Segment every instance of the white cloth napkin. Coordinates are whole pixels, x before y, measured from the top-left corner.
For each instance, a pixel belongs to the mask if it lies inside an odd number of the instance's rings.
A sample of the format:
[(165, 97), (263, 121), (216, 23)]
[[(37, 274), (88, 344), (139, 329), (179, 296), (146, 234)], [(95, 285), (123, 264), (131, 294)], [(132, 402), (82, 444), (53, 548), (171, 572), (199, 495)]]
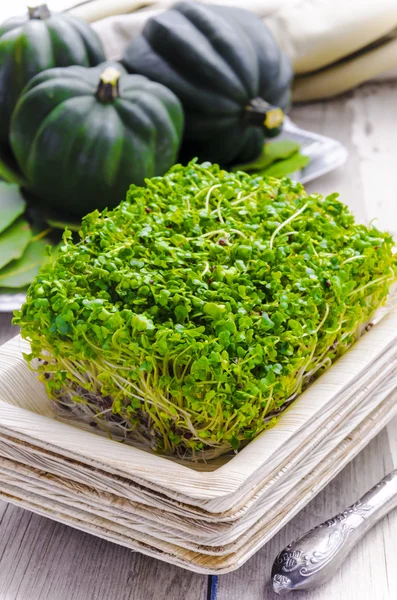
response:
[[(271, 30), (278, 42), (291, 59), (296, 74), (293, 95), (295, 101), (313, 100), (333, 96), (352, 88), (367, 80), (379, 77), (397, 77), (397, 0), (200, 0), (201, 2), (239, 6), (254, 11)], [(102, 40), (108, 58), (117, 60), (121, 57), (128, 42), (140, 33), (149, 18), (174, 4), (174, 0), (94, 0), (78, 3), (78, 0), (53, 0), (48, 3), (52, 10), (66, 10), (90, 21)], [(4, 11), (21, 12), (22, 0), (14, 0), (11, 6), (0, 7), (0, 17), (5, 17)]]

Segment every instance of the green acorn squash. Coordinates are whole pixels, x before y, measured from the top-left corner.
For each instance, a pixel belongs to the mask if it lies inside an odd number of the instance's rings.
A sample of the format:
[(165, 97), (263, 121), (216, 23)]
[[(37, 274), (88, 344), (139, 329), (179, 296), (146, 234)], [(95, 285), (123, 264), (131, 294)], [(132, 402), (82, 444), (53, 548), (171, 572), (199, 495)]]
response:
[(130, 43), (125, 52), (123, 63), (130, 72), (142, 74), (169, 87), (181, 100), (185, 113), (185, 129), (183, 145), (182, 161), (197, 155), (200, 160), (208, 160), (226, 165), (238, 162), (248, 162), (261, 153), (265, 137), (279, 133), (283, 115), (282, 110), (289, 105), (292, 69), (288, 59), (280, 50), (266, 26), (253, 13), (233, 7), (195, 4), (187, 2), (179, 2), (171, 9), (150, 19), (145, 26), (142, 34)]
[(87, 67), (94, 66), (105, 60), (102, 44), (93, 29), (85, 22), (66, 13), (58, 14), (51, 14), (45, 4), (35, 8), (29, 8), (27, 17), (16, 17), (9, 19), (0, 25), (0, 143), (7, 143), (8, 139), (9, 127), (12, 111), (23, 88), (33, 76), (42, 71), (54, 67), (65, 67), (71, 65), (79, 65)]
[(142, 76), (127, 74), (122, 66), (116, 63), (105, 63), (94, 68), (72, 67), (51, 69), (35, 76), (23, 91), (14, 111), (10, 131), (10, 138), (12, 149), (30, 190), (46, 202), (48, 207), (59, 208), (79, 217), (93, 210), (116, 206), (125, 196), (130, 184), (143, 185), (145, 178), (164, 174), (175, 162), (179, 150), (183, 124), (183, 111), (179, 101), (169, 89)]

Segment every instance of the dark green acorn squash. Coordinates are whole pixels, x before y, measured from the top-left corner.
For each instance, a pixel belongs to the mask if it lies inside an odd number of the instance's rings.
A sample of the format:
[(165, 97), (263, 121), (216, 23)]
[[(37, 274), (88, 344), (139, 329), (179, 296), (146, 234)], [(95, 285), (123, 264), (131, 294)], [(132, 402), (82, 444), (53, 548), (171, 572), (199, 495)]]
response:
[(102, 44), (93, 29), (85, 22), (66, 13), (58, 14), (51, 14), (45, 4), (35, 8), (29, 8), (27, 17), (16, 17), (9, 19), (0, 25), (0, 143), (8, 143), (9, 125), (13, 109), (22, 90), (31, 78), (40, 72), (53, 67), (65, 67), (71, 65), (79, 65), (87, 67), (94, 66), (105, 60)]
[(238, 162), (248, 162), (261, 153), (265, 137), (278, 134), (283, 115), (281, 110), (289, 106), (292, 70), (288, 59), (280, 50), (266, 26), (252, 13), (239, 8), (179, 2), (171, 9), (150, 19), (139, 37), (132, 41), (126, 50), (123, 62), (130, 72), (142, 74), (169, 87), (181, 100), (185, 113), (185, 129), (183, 145), (182, 160), (197, 156), (202, 160), (208, 160), (226, 165)]
[(72, 67), (51, 69), (35, 76), (23, 91), (14, 111), (10, 131), (10, 138), (12, 149), (30, 190), (45, 201), (48, 207), (59, 208), (79, 217), (95, 209), (112, 208), (124, 199), (130, 184), (143, 185), (145, 178), (164, 174), (175, 162), (179, 151), (183, 125), (183, 111), (179, 101), (169, 89), (142, 76), (127, 74), (122, 66), (116, 63), (105, 63), (94, 68)]

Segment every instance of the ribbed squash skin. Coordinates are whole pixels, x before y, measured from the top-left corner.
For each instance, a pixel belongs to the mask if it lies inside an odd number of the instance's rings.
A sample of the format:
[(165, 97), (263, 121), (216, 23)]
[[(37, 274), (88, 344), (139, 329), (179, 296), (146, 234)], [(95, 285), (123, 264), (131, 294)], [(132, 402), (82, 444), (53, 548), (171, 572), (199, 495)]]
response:
[(179, 98), (183, 105), (186, 118), (182, 158), (187, 159), (197, 155), (200, 159), (226, 164), (249, 161), (259, 154), (263, 145), (266, 133), (263, 126), (249, 124), (246, 108), (253, 99), (259, 97), (283, 109), (289, 105), (292, 70), (289, 61), (276, 44), (269, 30), (253, 13), (237, 8), (180, 2), (171, 9), (149, 20), (140, 36), (131, 42), (124, 55), (123, 63), (130, 72), (142, 74), (169, 87)]
[[(92, 210), (115, 207), (124, 197), (131, 183), (142, 185), (145, 178), (163, 174), (175, 163), (179, 150), (183, 124), (183, 112), (179, 101), (169, 89), (142, 76), (127, 74), (120, 64), (105, 63), (94, 68), (70, 67), (45, 71), (32, 79), (22, 94), (14, 112), (10, 132), (10, 138), (12, 149), (31, 191), (45, 201), (47, 205), (80, 216)], [(119, 97), (103, 103), (96, 94), (101, 75), (109, 65), (122, 72), (118, 83)]]
[(9, 19), (0, 25), (0, 143), (7, 143), (11, 115), (21, 91), (33, 76), (49, 68), (76, 65), (88, 67), (97, 65), (105, 60), (102, 44), (93, 29), (85, 22), (66, 13), (51, 15), (47, 18), (16, 17)]

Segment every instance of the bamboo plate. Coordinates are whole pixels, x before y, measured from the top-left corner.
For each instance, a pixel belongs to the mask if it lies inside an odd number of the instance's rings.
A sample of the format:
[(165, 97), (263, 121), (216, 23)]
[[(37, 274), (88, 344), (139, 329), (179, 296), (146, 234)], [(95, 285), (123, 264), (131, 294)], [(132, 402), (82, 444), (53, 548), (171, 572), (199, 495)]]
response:
[[(335, 447), (349, 435), (375, 411), (385, 402), (390, 403), (390, 390), (395, 390), (397, 383), (397, 374), (395, 369), (393, 375), (371, 399), (364, 398), (360, 408), (339, 427), (313, 455), (309, 455), (280, 487), (273, 483), (273, 487), (263, 500), (252, 511), (233, 523), (231, 528), (224, 530), (222, 522), (220, 531), (215, 523), (193, 522), (189, 525), (180, 517), (175, 521), (172, 514), (146, 508), (139, 510), (131, 503), (111, 494), (102, 493), (97, 487), (89, 487), (78, 482), (57, 476), (52, 473), (38, 469), (27, 460), (27, 445), (23, 446), (23, 455), (18, 454), (15, 446), (12, 451), (0, 445), (0, 455), (8, 454), (8, 458), (0, 459), (0, 481), (16, 484), (53, 501), (81, 508), (85, 506), (87, 511), (124, 525), (125, 529), (130, 531), (131, 537), (138, 537), (141, 531), (163, 541), (177, 544), (189, 550), (211, 555), (225, 555), (236, 552), (242, 548), (248, 540), (268, 522), (277, 518), (277, 512), (290, 502), (296, 486), (315, 469), (334, 451)], [(153, 540), (152, 545), (157, 546)]]
[(26, 365), (21, 352), (28, 350), (28, 344), (17, 337), (0, 348), (0, 430), (27, 442), (64, 457), (128, 480), (135, 489), (143, 488), (149, 498), (154, 493), (165, 496), (170, 504), (181, 503), (216, 515), (237, 511), (256, 495), (266, 479), (282, 465), (291, 461), (299, 449), (305, 448), (321, 424), (325, 425), (321, 436), (326, 437), (328, 433), (328, 422), (332, 421), (332, 409), (351, 401), (351, 395), (371, 384), (371, 380), (389, 363), (397, 348), (397, 311), (393, 310), (368, 332), (334, 365), (297, 398), (279, 420), (277, 426), (265, 432), (227, 462), (211, 472), (195, 471), (193, 463), (186, 466), (136, 448), (118, 443), (74, 426), (57, 421), (52, 401), (48, 398), (43, 387)]
[(93, 516), (80, 510), (65, 509), (64, 505), (30, 493), (15, 485), (7, 485), (0, 480), (0, 498), (44, 516), (142, 553), (193, 571), (206, 574), (218, 574), (230, 572), (240, 567), (287, 522), (344, 467), (397, 412), (397, 395), (395, 391), (358, 427), (324, 460), (322, 464), (300, 483), (287, 509), (280, 512), (272, 528), (264, 528), (258, 532), (242, 552), (224, 557), (215, 557), (205, 556), (174, 546), (176, 553), (172, 554), (152, 546), (148, 543), (131, 539), (127, 534), (127, 530), (118, 533), (107, 520)]
[(258, 495), (255, 502), (250, 501), (232, 520), (226, 519), (221, 515), (217, 517), (202, 514), (199, 520), (185, 509), (171, 512), (169, 507), (165, 510), (159, 509), (155, 496), (152, 497), (152, 505), (148, 500), (140, 502), (139, 491), (134, 497), (134, 502), (129, 497), (129, 488), (120, 488), (119, 495), (108, 491), (112, 488), (107, 477), (98, 475), (93, 482), (92, 473), (88, 473), (88, 478), (82, 475), (78, 464), (74, 463), (67, 472), (63, 469), (64, 463), (59, 456), (45, 454), (30, 444), (20, 443), (4, 435), (0, 439), (0, 472), (9, 473), (12, 469), (6, 465), (11, 461), (16, 461), (20, 464), (17, 475), (25, 479), (27, 483), (56, 494), (78, 498), (83, 502), (87, 502), (100, 508), (118, 513), (126, 520), (146, 522), (148, 528), (153, 527), (158, 537), (171, 535), (175, 540), (179, 535), (182, 543), (198, 551), (197, 544), (205, 544), (204, 553), (225, 554), (232, 543), (238, 546), (243, 545), (242, 536), (248, 528), (258, 527), (258, 523), (264, 514), (268, 515), (274, 506), (279, 506), (284, 497), (288, 497), (295, 485), (329, 454), (337, 443), (349, 433), (381, 403), (397, 385), (397, 361), (393, 361), (389, 367), (390, 374), (388, 378), (386, 371), (381, 373), (382, 382), (375, 393), (367, 388), (367, 394), (359, 395), (359, 404), (339, 411), (332, 420), (333, 427), (329, 426), (329, 435), (310, 453), (307, 448), (299, 461), (295, 461), (295, 468), (290, 464), (288, 469), (271, 479), (265, 487), (265, 492)]
[(307, 503), (387, 422), (397, 411), (397, 310), (392, 310), (358, 341), (353, 348), (306, 390), (284, 413), (275, 427), (265, 432), (237, 454), (207, 465), (185, 464), (110, 440), (75, 423), (60, 421), (53, 402), (46, 396), (44, 388), (27, 366), (22, 355), (29, 346), (18, 336), (0, 348), (0, 492), (2, 497), (34, 511), (140, 551), (195, 571), (215, 573), (226, 572), (239, 567)]

